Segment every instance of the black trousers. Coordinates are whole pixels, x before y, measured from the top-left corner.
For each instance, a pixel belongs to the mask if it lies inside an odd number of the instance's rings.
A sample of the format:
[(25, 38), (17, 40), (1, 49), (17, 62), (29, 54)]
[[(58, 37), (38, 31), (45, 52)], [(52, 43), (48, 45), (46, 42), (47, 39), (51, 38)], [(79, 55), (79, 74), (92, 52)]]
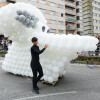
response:
[(31, 68), (33, 73), (32, 84), (33, 84), (33, 88), (36, 88), (37, 86), (38, 81), (40, 80), (43, 75), (43, 71), (40, 63), (37, 64), (33, 65), (35, 64), (31, 64)]

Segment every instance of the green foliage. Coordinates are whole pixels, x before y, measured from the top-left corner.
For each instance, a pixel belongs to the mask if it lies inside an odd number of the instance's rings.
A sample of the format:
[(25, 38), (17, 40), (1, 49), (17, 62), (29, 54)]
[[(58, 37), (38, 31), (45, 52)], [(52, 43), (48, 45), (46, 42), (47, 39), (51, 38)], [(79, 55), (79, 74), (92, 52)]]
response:
[(72, 61), (73, 62), (77, 62), (81, 61), (79, 62), (84, 61), (88, 64), (100, 63), (100, 57), (98, 57), (90, 56), (92, 57), (88, 56), (79, 56), (79, 57)]

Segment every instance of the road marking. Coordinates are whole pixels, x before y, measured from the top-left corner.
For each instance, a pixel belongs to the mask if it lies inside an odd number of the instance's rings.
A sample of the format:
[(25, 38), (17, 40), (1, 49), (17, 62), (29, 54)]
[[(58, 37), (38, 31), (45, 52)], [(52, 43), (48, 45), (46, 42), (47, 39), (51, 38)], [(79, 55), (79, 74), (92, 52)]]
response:
[(76, 91), (71, 91), (69, 92), (64, 92), (51, 94), (42, 95), (30, 97), (23, 98), (17, 99), (14, 100), (24, 100), (37, 98), (50, 96), (54, 96), (64, 94), (74, 94), (78, 92)]

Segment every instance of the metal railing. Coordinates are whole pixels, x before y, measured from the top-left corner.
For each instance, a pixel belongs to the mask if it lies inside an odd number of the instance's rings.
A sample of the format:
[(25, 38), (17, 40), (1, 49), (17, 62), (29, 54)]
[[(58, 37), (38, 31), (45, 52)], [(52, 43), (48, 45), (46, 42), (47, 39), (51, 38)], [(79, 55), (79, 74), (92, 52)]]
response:
[(65, 5), (73, 8), (76, 8), (76, 6), (72, 3), (65, 2)]
[(74, 27), (70, 26), (66, 26), (66, 30), (76, 30)]
[(75, 24), (76, 20), (75, 19), (69, 18), (65, 18), (65, 21), (72, 22), (74, 22)]
[(76, 13), (72, 11), (70, 11), (66, 9), (65, 12), (65, 13), (73, 15), (76, 15)]

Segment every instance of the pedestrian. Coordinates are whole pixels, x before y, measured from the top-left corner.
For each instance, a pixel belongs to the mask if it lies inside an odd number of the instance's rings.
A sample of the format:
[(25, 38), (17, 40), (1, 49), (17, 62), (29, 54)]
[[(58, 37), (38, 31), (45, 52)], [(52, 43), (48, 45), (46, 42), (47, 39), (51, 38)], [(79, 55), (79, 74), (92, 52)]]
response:
[[(42, 67), (39, 60), (39, 54), (43, 53), (44, 50), (48, 47), (46, 43), (44, 47), (42, 50), (39, 50), (38, 41), (39, 40), (35, 37), (33, 37), (32, 40), (33, 46), (31, 48), (31, 57), (32, 55), (31, 63), (31, 67), (33, 75), (32, 84), (33, 84), (33, 88), (32, 92), (36, 92), (34, 93), (39, 94), (39, 87), (37, 85), (38, 81), (40, 80), (43, 75), (43, 72)], [(38, 75), (38, 73), (39, 73), (39, 74)]]
[(2, 45), (2, 50), (4, 50), (5, 44), (5, 39), (3, 38), (1, 43)]
[(6, 41), (6, 50), (8, 50), (8, 46), (10, 45), (10, 40), (8, 38)]

